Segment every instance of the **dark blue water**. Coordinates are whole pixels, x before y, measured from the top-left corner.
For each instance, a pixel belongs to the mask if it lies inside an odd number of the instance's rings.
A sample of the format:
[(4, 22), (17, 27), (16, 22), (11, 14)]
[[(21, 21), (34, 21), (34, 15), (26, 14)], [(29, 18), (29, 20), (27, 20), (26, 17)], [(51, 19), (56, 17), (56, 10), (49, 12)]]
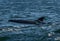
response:
[[(54, 31), (58, 30), (59, 28), (60, 30), (60, 0), (0, 0), (0, 41), (55, 41), (59, 40), (60, 41), (59, 37), (60, 39), (60, 33), (55, 33)], [(48, 22), (52, 22), (48, 24), (35, 25), (33, 24), (34, 25), (30, 24), (20, 24), (16, 23), (8, 22), (9, 19), (16, 19), (31, 20), (35, 20), (41, 17), (43, 16), (47, 16), (46, 20), (44, 21), (48, 23)]]

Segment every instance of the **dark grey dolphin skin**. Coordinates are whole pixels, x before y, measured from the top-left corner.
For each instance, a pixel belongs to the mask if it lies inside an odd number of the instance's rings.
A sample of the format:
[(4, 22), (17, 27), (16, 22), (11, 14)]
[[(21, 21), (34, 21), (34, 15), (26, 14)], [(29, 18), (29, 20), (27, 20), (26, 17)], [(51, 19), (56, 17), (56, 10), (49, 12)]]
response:
[(43, 23), (43, 22), (45, 18), (46, 17), (42, 17), (34, 21), (26, 20), (7, 20), (10, 22), (20, 23), (27, 24), (36, 24)]

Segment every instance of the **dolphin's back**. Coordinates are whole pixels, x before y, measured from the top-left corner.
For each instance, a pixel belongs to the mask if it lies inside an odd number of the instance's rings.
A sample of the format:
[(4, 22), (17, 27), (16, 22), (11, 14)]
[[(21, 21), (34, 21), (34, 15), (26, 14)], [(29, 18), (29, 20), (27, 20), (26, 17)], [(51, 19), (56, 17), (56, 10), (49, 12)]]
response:
[(28, 24), (36, 24), (36, 22), (35, 21), (31, 21), (23, 20), (9, 20), (9, 22), (21, 23)]

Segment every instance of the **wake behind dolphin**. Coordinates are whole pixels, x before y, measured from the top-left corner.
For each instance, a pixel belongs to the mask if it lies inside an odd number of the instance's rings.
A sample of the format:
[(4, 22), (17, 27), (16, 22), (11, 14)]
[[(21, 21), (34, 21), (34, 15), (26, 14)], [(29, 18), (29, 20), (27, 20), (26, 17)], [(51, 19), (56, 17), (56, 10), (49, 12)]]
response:
[(20, 23), (27, 24), (36, 24), (43, 23), (43, 22), (45, 18), (46, 17), (42, 17), (34, 21), (28, 20), (7, 20), (10, 22)]

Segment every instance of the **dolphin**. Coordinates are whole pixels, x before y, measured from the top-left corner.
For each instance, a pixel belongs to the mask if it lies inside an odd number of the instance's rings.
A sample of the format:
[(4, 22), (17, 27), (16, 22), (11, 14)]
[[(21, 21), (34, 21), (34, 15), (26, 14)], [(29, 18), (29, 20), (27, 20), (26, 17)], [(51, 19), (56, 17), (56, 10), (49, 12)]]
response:
[(7, 21), (17, 23), (29, 24), (34, 24), (45, 23), (43, 22), (45, 18), (46, 17), (42, 17), (38, 18), (38, 19), (33, 21), (29, 20), (11, 20), (11, 19)]

